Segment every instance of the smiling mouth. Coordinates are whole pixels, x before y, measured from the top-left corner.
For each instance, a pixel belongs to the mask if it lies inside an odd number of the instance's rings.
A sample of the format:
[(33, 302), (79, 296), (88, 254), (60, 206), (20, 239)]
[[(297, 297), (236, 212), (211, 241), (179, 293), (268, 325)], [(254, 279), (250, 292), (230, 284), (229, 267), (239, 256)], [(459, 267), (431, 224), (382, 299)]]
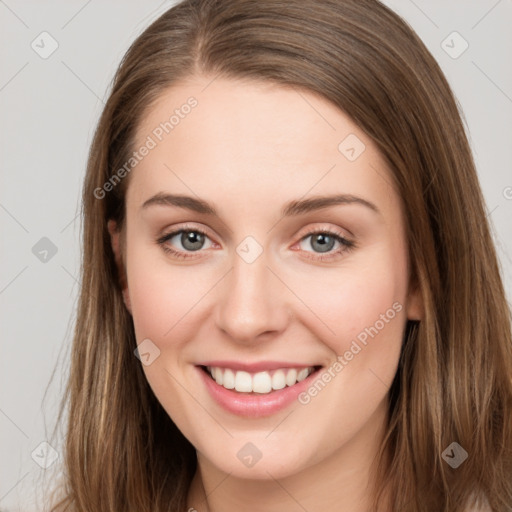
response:
[(305, 379), (315, 372), (319, 370), (322, 366), (315, 366), (295, 368), (284, 368), (267, 371), (263, 371), (252, 373), (245, 371), (238, 371), (227, 368), (208, 366), (201, 366), (201, 369), (213, 380), (219, 385), (226, 389), (245, 394), (261, 395), (271, 393), (283, 389), (287, 387), (291, 387)]

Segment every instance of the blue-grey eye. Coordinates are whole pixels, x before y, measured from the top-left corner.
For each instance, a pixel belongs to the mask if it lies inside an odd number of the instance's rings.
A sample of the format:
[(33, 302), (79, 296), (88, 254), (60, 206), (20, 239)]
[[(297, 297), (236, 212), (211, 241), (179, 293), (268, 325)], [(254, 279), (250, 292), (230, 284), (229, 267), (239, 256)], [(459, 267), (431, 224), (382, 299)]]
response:
[(181, 234), (180, 241), (184, 249), (191, 251), (195, 251), (201, 249), (204, 243), (205, 239), (205, 235), (196, 231), (183, 231)]
[(317, 233), (308, 236), (311, 238), (310, 246), (318, 252), (327, 252), (331, 251), (334, 247), (336, 240), (333, 236), (326, 233)]
[[(166, 235), (159, 240), (159, 243), (169, 245), (182, 252), (191, 252), (198, 251), (204, 248), (207, 248), (211, 246), (211, 242), (206, 234), (198, 230), (188, 230), (180, 229), (182, 230), (175, 231)], [(209, 245), (205, 247), (205, 241), (209, 241)]]

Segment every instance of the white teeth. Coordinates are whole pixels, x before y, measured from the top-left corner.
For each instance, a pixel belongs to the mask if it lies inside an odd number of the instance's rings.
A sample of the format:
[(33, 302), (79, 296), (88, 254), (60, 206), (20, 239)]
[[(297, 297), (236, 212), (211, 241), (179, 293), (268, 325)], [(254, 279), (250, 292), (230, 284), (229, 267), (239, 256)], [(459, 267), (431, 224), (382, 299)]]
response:
[(303, 380), (307, 377), (309, 373), (308, 374), (308, 369), (303, 369), (299, 371), (297, 377), (297, 381), (299, 382)]
[(291, 386), (295, 384), (297, 380), (297, 370), (295, 369), (290, 369), (286, 374), (286, 384), (287, 386)]
[(302, 368), (299, 369), (293, 368), (278, 369), (272, 372), (263, 371), (254, 374), (244, 371), (234, 371), (228, 368), (212, 367), (207, 367), (207, 370), (215, 381), (227, 389), (235, 389), (237, 392), (267, 394), (274, 390), (279, 390), (288, 386), (292, 386), (308, 377), (314, 371), (314, 367)]
[(286, 381), (285, 372), (282, 370), (277, 370), (272, 377), (272, 381), (271, 385), (274, 390), (276, 390), (283, 389), (286, 385)]
[(269, 393), (272, 389), (272, 379), (268, 372), (259, 372), (253, 376), (252, 385), (252, 391), (258, 393)]
[(235, 376), (234, 372), (230, 369), (225, 369), (227, 370), (224, 370), (223, 380), (223, 384), (222, 385), (227, 389), (234, 389), (235, 387)]
[(223, 372), (221, 368), (213, 368), (214, 373), (213, 374), (214, 379), (216, 380), (217, 384), (222, 385), (223, 383)]
[[(241, 392), (252, 392), (252, 379), (251, 375), (247, 372), (243, 371), (237, 371), (235, 377), (235, 387), (236, 391)], [(222, 369), (218, 368), (219, 371), (222, 371)]]

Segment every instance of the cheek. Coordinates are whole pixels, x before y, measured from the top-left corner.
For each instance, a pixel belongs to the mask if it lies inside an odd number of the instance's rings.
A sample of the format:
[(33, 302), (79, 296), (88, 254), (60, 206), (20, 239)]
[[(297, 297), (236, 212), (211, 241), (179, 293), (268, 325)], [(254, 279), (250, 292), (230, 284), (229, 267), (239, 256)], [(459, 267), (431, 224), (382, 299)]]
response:
[(375, 334), (375, 327), (388, 337), (397, 337), (400, 342), (405, 319), (404, 317), (407, 288), (407, 273), (405, 252), (390, 248), (386, 250), (381, 245), (378, 250), (368, 252), (364, 258), (347, 259), (347, 263), (339, 268), (331, 269), (316, 268), (307, 275), (295, 280), (297, 284), (294, 288), (298, 296), (302, 297), (314, 314), (310, 316), (310, 326), (315, 325), (318, 336), (338, 354), (348, 350), (352, 340), (359, 339), (363, 341), (368, 335), (368, 330)]
[(134, 247), (127, 257), (127, 277), (133, 318), (137, 339), (148, 337), (162, 342), (166, 339), (175, 338), (178, 329), (186, 324), (186, 319), (195, 307), (213, 285), (215, 281), (203, 272), (194, 271), (192, 266), (171, 266), (165, 259), (165, 255), (155, 254), (155, 250), (148, 250), (143, 247)]
[[(158, 354), (150, 364), (142, 366), (146, 377), (156, 396), (171, 417), (180, 424), (186, 425), (186, 419), (190, 414), (190, 398), (179, 382), (183, 382), (183, 372), (190, 371), (189, 364), (191, 359), (189, 343), (196, 335), (198, 324), (197, 314), (200, 309), (201, 299), (214, 284), (214, 280), (204, 272), (194, 271), (193, 266), (173, 266), (166, 260), (166, 256), (141, 243), (134, 242), (127, 253), (127, 278), (130, 297), (132, 314), (137, 344), (149, 339), (158, 349)], [(151, 348), (152, 354), (156, 353), (155, 348)]]
[[(362, 414), (370, 413), (384, 398), (396, 374), (406, 321), (407, 267), (405, 249), (398, 249), (392, 245), (380, 244), (362, 258), (347, 259), (346, 265), (326, 275), (324, 268), (307, 276), (307, 280), (303, 280), (298, 293), (307, 298), (307, 303), (317, 315), (309, 317), (308, 329), (315, 333), (332, 352), (325, 379), (330, 382), (317, 403), (334, 404), (337, 410), (360, 410)], [(304, 404), (314, 401), (324, 385), (314, 384), (302, 398)]]

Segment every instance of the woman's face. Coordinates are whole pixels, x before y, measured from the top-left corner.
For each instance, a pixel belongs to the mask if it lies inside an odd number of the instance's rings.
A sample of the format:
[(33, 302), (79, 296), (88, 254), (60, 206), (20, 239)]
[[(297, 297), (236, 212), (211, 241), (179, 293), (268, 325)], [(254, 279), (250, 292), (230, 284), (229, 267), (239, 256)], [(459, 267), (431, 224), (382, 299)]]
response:
[[(386, 418), (387, 394), (396, 372), (406, 319), (418, 319), (422, 311), (419, 297), (408, 290), (409, 272), (403, 215), (389, 170), (370, 138), (336, 107), (312, 93), (270, 84), (201, 77), (173, 86), (155, 103), (137, 130), (137, 164), (131, 172), (127, 194), (124, 250), (127, 281), (125, 300), (132, 315), (145, 374), (159, 402), (197, 450), (201, 461), (223, 472), (246, 478), (280, 478), (344, 456), (355, 460), (374, 445)], [(115, 248), (119, 239), (111, 224)]]

